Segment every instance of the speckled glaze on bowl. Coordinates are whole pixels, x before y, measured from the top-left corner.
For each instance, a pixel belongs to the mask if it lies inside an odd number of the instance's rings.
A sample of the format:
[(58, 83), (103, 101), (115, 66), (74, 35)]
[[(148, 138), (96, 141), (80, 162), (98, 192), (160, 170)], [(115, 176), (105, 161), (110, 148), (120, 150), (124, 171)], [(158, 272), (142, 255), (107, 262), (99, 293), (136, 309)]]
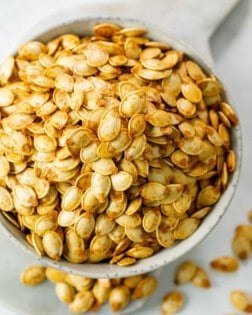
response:
[[(57, 262), (45, 257), (38, 257), (34, 250), (27, 242), (23, 233), (6, 220), (0, 212), (0, 224), (1, 230), (5, 231), (10, 239), (19, 245), (28, 253), (34, 256), (43, 264), (68, 272), (95, 278), (107, 278), (124, 277), (153, 271), (177, 259), (190, 250), (196, 245), (203, 240), (219, 221), (227, 209), (231, 201), (238, 183), (241, 163), (242, 143), (240, 126), (232, 129), (232, 145), (237, 157), (237, 167), (234, 173), (230, 177), (228, 186), (218, 202), (213, 209), (202, 222), (198, 229), (188, 238), (182, 241), (176, 243), (173, 247), (161, 250), (151, 257), (140, 260), (134, 265), (123, 267), (106, 263), (86, 264), (88, 263), (78, 264), (71, 263), (64, 260)], [(169, 43), (170, 45), (179, 50), (183, 51), (204, 68), (207, 73), (217, 73), (213, 69), (206, 64), (203, 57), (198, 54), (194, 49), (170, 34), (159, 29), (149, 23), (144, 23), (138, 20), (122, 18), (96, 18), (92, 17), (69, 21), (66, 23), (59, 23), (57, 27), (50, 28), (45, 21), (36, 29), (25, 40), (37, 39), (45, 42), (55, 37), (64, 33), (76, 33), (80, 35), (90, 35), (94, 25), (100, 22), (110, 22), (119, 24), (125, 27), (141, 26), (147, 28), (148, 32), (147, 36), (152, 39)], [(224, 85), (224, 95), (227, 102), (233, 104), (229, 94)], [(222, 79), (218, 78), (223, 84)]]

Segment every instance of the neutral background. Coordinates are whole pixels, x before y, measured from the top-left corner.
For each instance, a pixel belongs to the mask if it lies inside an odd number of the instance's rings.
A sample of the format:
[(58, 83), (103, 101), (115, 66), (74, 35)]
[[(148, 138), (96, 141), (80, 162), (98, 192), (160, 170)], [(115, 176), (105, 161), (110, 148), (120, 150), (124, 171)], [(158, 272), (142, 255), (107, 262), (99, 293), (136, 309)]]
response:
[[(209, 272), (212, 283), (211, 289), (205, 290), (196, 288), (189, 284), (179, 288), (185, 294), (186, 302), (180, 315), (211, 315), (238, 314), (229, 303), (229, 292), (233, 289), (244, 289), (252, 296), (252, 259), (242, 263), (238, 272), (230, 275), (216, 273), (209, 268), (209, 261), (220, 255), (231, 253), (230, 242), (236, 225), (247, 221), (246, 215), (252, 204), (252, 167), (251, 163), (252, 153), (252, 38), (252, 1), (246, 0), (241, 0), (235, 9), (219, 27), (210, 40), (210, 45), (216, 68), (232, 95), (241, 122), (243, 138), (243, 154), (242, 169), (238, 189), (230, 206), (222, 220), (210, 235), (199, 245), (178, 261), (164, 268), (161, 274), (159, 288), (157, 292), (145, 305), (141, 312), (134, 314), (159, 314), (160, 301), (163, 295), (174, 288), (172, 281), (175, 267), (180, 261), (190, 258), (195, 260)], [(72, 7), (78, 4), (82, 4), (83, 16), (85, 16), (85, 6), (91, 3), (95, 6), (98, 16), (102, 15), (102, 8), (114, 10), (116, 7), (119, 16), (121, 11), (125, 15), (151, 19), (154, 24), (168, 25), (171, 31), (173, 28), (169, 20), (165, 20), (167, 11), (172, 9), (176, 13), (176, 0), (134, 1), (118, 1), (50, 0), (10, 0), (6, 1), (0, 0), (0, 60), (12, 53), (25, 35), (42, 18), (63, 8)], [(58, 302), (53, 292), (53, 287), (47, 283), (37, 288), (28, 288), (21, 285), (18, 278), (21, 271), (34, 261), (8, 240), (4, 234), (0, 232), (0, 246), (1, 250), (0, 267), (0, 315), (26, 315), (31, 314), (68, 315), (67, 306)], [(192, 36), (188, 36), (190, 29), (190, 25), (186, 25), (186, 15), (190, 15), (194, 21), (201, 18), (200, 14), (203, 7), (207, 8), (209, 1), (205, 0), (180, 0), (180, 14), (174, 19), (174, 30), (182, 37), (183, 33), (198, 49), (207, 54), (200, 28)], [(205, 27), (210, 27), (211, 18), (213, 13), (210, 7)], [(216, 1), (222, 5), (228, 4), (227, 0)], [(107, 309), (102, 309), (101, 314), (108, 315)]]

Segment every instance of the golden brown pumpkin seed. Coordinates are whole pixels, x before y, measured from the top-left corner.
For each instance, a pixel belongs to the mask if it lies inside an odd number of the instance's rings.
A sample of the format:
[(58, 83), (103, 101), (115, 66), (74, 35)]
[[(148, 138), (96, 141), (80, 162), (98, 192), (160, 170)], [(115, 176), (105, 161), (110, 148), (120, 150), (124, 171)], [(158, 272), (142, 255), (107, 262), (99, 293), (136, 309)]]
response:
[(91, 188), (96, 197), (101, 203), (104, 202), (109, 193), (111, 189), (111, 182), (109, 176), (105, 175), (102, 175), (98, 173), (94, 172), (92, 175), (91, 184)]
[(251, 304), (250, 299), (247, 294), (243, 291), (239, 290), (234, 290), (230, 292), (230, 300), (232, 304), (237, 310), (248, 313), (251, 313)]
[(122, 117), (131, 117), (136, 114), (141, 114), (145, 113), (146, 109), (146, 95), (144, 91), (142, 90), (134, 90), (130, 92), (126, 94), (126, 95), (122, 100), (119, 107), (119, 112)]
[(42, 241), (44, 249), (47, 255), (54, 260), (60, 260), (63, 250), (63, 242), (60, 236), (57, 232), (53, 231), (46, 231), (43, 237)]
[(141, 156), (144, 151), (146, 147), (147, 141), (146, 136), (143, 134), (139, 136), (134, 138), (132, 142), (125, 152), (125, 156), (126, 160), (132, 160), (136, 159)]
[(193, 167), (197, 162), (197, 157), (192, 156), (187, 154), (180, 150), (177, 150), (173, 152), (171, 156), (171, 160), (173, 164), (182, 169), (189, 169)]
[(132, 116), (129, 121), (128, 126), (128, 132), (130, 137), (133, 138), (140, 136), (145, 130), (146, 126), (146, 121), (145, 123), (144, 115), (142, 114), (137, 114), (133, 116)]
[(131, 174), (124, 171), (120, 171), (116, 174), (114, 174), (110, 176), (112, 188), (116, 191), (124, 191), (128, 189), (132, 184), (133, 180), (133, 178)]
[(201, 138), (196, 136), (190, 139), (182, 139), (179, 144), (180, 149), (185, 153), (191, 155), (199, 155), (203, 150), (203, 141), (200, 139)]
[(236, 159), (235, 154), (233, 150), (230, 150), (228, 153), (226, 161), (227, 165), (228, 172), (230, 173), (234, 172), (234, 171), (236, 167)]
[(87, 128), (83, 127), (79, 127), (79, 128), (74, 130), (70, 135), (67, 140), (66, 143), (68, 149), (72, 155), (74, 157), (79, 154), (81, 148), (83, 148), (89, 144), (93, 138), (93, 135), (91, 131)]
[(59, 212), (58, 219), (58, 223), (61, 227), (65, 227), (72, 226), (75, 222), (79, 215), (81, 210), (79, 209), (78, 209), (74, 211), (68, 211), (62, 210)]
[(132, 299), (137, 299), (146, 298), (150, 296), (156, 291), (158, 283), (156, 278), (153, 276), (147, 276), (140, 280), (136, 287), (135, 288), (132, 294)]
[(171, 95), (172, 95), (176, 98), (180, 93), (181, 89), (181, 80), (178, 74), (174, 73), (172, 73), (169, 77), (162, 80), (162, 86), (165, 90), (166, 91)]
[(13, 113), (6, 118), (6, 123), (9, 125), (7, 126), (13, 130), (20, 130), (30, 124), (35, 120), (35, 115), (23, 113)]
[(222, 139), (223, 147), (227, 150), (231, 149), (230, 148), (230, 145), (231, 141), (229, 133), (229, 129), (225, 127), (223, 123), (221, 123), (218, 128), (218, 132), (221, 139)]
[(235, 234), (232, 240), (232, 248), (233, 252), (239, 259), (244, 260), (248, 259), (248, 258), (251, 254), (251, 243), (249, 239), (245, 236), (241, 234), (235, 233)]
[(117, 245), (113, 253), (113, 256), (117, 256), (121, 254), (123, 254), (122, 258), (124, 258), (125, 253), (124, 253), (126, 249), (128, 249), (131, 244), (131, 240), (128, 238), (126, 237), (122, 239)]
[(125, 227), (125, 233), (130, 240), (137, 243), (140, 242), (144, 241), (146, 237), (146, 233), (141, 226), (136, 226), (138, 227), (132, 228)]
[[(91, 184), (91, 180), (92, 178), (93, 172), (84, 172), (86, 173), (82, 174), (76, 178), (75, 185), (75, 186), (79, 188), (80, 190), (85, 191), (89, 188), (90, 188)], [(60, 193), (64, 194), (66, 190), (64, 189), (65, 190)]]
[(178, 61), (178, 57), (177, 53), (173, 51), (169, 51), (165, 56), (164, 58), (160, 59), (149, 58), (147, 59), (143, 59), (142, 62), (141, 62), (145, 69), (146, 68), (152, 70), (161, 70), (159, 71), (165, 70), (169, 68), (172, 68)]
[(118, 244), (124, 239), (125, 235), (125, 231), (124, 227), (121, 226), (116, 224), (112, 231), (108, 233), (108, 235), (112, 240), (114, 242), (117, 244)]
[(23, 284), (28, 285), (38, 285), (42, 283), (45, 279), (45, 267), (36, 265), (29, 267), (22, 272), (20, 276), (20, 280)]
[(152, 200), (152, 201), (164, 199), (167, 195), (168, 194), (167, 187), (157, 182), (149, 182), (141, 187), (141, 192), (140, 190), (141, 197), (146, 198), (144, 199)]
[(121, 286), (114, 287), (111, 291), (109, 295), (109, 304), (112, 311), (117, 312), (125, 308), (128, 304), (130, 300), (130, 291), (128, 287), (124, 285), (119, 285)]
[(231, 256), (222, 256), (215, 259), (210, 262), (210, 266), (214, 269), (218, 271), (225, 272), (232, 272), (236, 271), (239, 267), (239, 263), (237, 259)]
[(209, 97), (218, 95), (220, 93), (221, 89), (220, 83), (215, 80), (211, 78), (205, 78), (203, 79), (198, 81), (197, 83), (198, 87), (202, 90), (202, 94)]
[(72, 313), (80, 313), (87, 312), (92, 306), (95, 300), (94, 296), (92, 292), (87, 290), (83, 290), (83, 291), (78, 292), (75, 296), (73, 300), (69, 305), (69, 311)]
[(6, 188), (2, 187), (0, 187), (0, 209), (4, 211), (9, 211), (13, 210), (14, 206), (12, 198), (10, 193)]
[(198, 219), (194, 218), (187, 218), (182, 220), (181, 220), (178, 225), (174, 231), (174, 237), (177, 239), (184, 239), (188, 237), (196, 230), (200, 223), (200, 222)]
[(126, 285), (129, 289), (134, 289), (137, 285), (139, 282), (145, 275), (135, 275), (137, 276), (132, 276), (125, 278), (123, 282), (125, 286)]
[(0, 81), (1, 85), (5, 85), (9, 80), (12, 74), (14, 69), (15, 61), (13, 57), (11, 55), (4, 60), (0, 66)]
[(56, 283), (55, 287), (55, 291), (56, 295), (60, 301), (64, 302), (65, 303), (70, 303), (73, 301), (76, 294), (76, 290), (72, 286), (67, 283), (58, 282), (60, 283)]
[(144, 215), (143, 220), (143, 227), (146, 232), (151, 233), (149, 232), (154, 232), (158, 227), (161, 221), (161, 214), (158, 208), (151, 208), (151, 209), (147, 211)]
[(192, 103), (188, 100), (183, 98), (181, 98), (177, 100), (177, 108), (179, 113), (185, 117), (192, 117), (196, 112), (196, 105)]
[(15, 201), (26, 207), (28, 207), (37, 206), (38, 202), (36, 194), (34, 190), (30, 187), (26, 185), (16, 185), (14, 188), (13, 193)]
[(126, 215), (131, 215), (137, 212), (140, 208), (142, 204), (142, 198), (140, 197), (138, 197), (136, 198), (129, 203), (125, 212)]
[(165, 110), (156, 110), (154, 111), (153, 111), (149, 114), (145, 115), (145, 120), (149, 122), (151, 124), (155, 126), (161, 127), (165, 127), (169, 125), (174, 125), (178, 124), (182, 121), (182, 117), (177, 114), (172, 113), (164, 111)]
[(95, 221), (93, 216), (92, 213), (85, 212), (85, 213), (78, 217), (78, 218), (75, 223), (75, 230), (78, 235), (82, 238), (85, 239), (89, 238), (93, 231), (95, 227)]
[(161, 246), (166, 248), (171, 247), (175, 240), (173, 231), (171, 230), (169, 225), (164, 224), (160, 224), (160, 225), (156, 231), (156, 237), (158, 242)]
[(144, 28), (137, 27), (139, 28), (133, 27), (127, 27), (129, 28), (125, 28), (121, 29), (119, 33), (122, 34), (127, 37), (135, 37), (144, 35), (146, 33), (146, 29)]
[(109, 158), (101, 158), (93, 162), (92, 163), (92, 169), (96, 172), (102, 175), (109, 175), (114, 174), (117, 172), (117, 168), (113, 160)]
[(88, 65), (92, 67), (100, 67), (106, 64), (109, 58), (109, 55), (107, 51), (101, 47), (94, 43), (90, 43), (87, 48), (83, 52), (85, 55), (86, 56)]
[[(67, 258), (75, 257), (76, 255), (76, 257), (80, 256), (82, 258), (84, 252), (85, 246), (84, 240), (78, 235), (77, 234), (73, 228), (70, 228), (66, 230), (65, 235), (64, 254)], [(85, 254), (85, 258), (86, 260), (86, 256)], [(74, 262), (78, 263), (77, 261)], [(70, 259), (69, 259), (70, 261), (72, 260)]]
[(121, 266), (124, 267), (122, 266), (127, 266), (132, 265), (136, 263), (136, 259), (132, 257), (127, 257), (120, 259), (117, 263), (117, 265)]
[(80, 205), (81, 201), (82, 192), (81, 191), (78, 187), (72, 186), (66, 191), (62, 199), (62, 203), (61, 204), (63, 210), (68, 211), (72, 211), (74, 210)]
[(31, 237), (31, 241), (33, 246), (37, 253), (40, 257), (45, 256), (45, 253), (42, 242), (42, 238), (38, 236), (35, 232), (32, 232)]
[(149, 247), (141, 247), (141, 246), (136, 248), (132, 248), (128, 250), (127, 249), (126, 255), (132, 257), (139, 259), (141, 259), (149, 257), (153, 254), (153, 249), (152, 249)]
[(238, 125), (239, 121), (237, 116), (236, 114), (230, 105), (224, 102), (221, 102), (220, 105), (221, 110), (235, 126)]
[(194, 212), (191, 217), (194, 218), (201, 219), (205, 217), (212, 209), (211, 207), (204, 207)]
[(184, 301), (184, 296), (181, 292), (177, 291), (173, 291), (168, 293), (163, 297), (161, 305), (161, 314), (164, 315), (168, 315), (177, 313), (183, 307)]
[(34, 146), (37, 151), (42, 152), (54, 152), (56, 149), (57, 145), (57, 141), (53, 138), (46, 135), (39, 135), (34, 138)]
[(210, 126), (206, 126), (206, 132), (208, 136), (209, 141), (216, 146), (222, 146), (223, 144), (223, 140), (219, 134), (214, 128)]
[(78, 291), (82, 291), (89, 290), (93, 285), (95, 280), (90, 278), (73, 274), (69, 273), (67, 273), (64, 282), (65, 282), (73, 286)]
[(125, 214), (121, 215), (115, 219), (116, 223), (117, 223), (122, 226), (130, 228), (133, 228), (139, 226), (141, 223), (141, 218), (139, 214), (135, 213), (131, 215), (129, 215)]
[(66, 277), (66, 273), (61, 271), (61, 270), (56, 269), (51, 267), (47, 267), (45, 271), (46, 276), (48, 280), (52, 282), (59, 283), (65, 282)]
[(204, 79), (206, 76), (198, 64), (190, 60), (186, 62), (186, 68), (189, 75), (194, 81), (198, 81)]
[(110, 283), (110, 281), (108, 285), (105, 285), (104, 281), (101, 281), (106, 279), (98, 279), (94, 285), (92, 289), (94, 296), (98, 303), (101, 305), (107, 301), (112, 288)]
[(221, 188), (210, 185), (208, 186), (207, 186), (200, 191), (197, 198), (197, 203), (198, 207), (207, 206), (213, 205), (213, 204), (217, 202), (220, 197), (220, 189)]
[(250, 240), (252, 240), (252, 226), (247, 224), (241, 224), (237, 226), (235, 230), (235, 234), (244, 236), (245, 237), (249, 239)]
[(93, 237), (90, 244), (90, 252), (95, 255), (100, 256), (102, 256), (108, 252), (112, 244), (112, 240), (106, 235), (96, 235), (98, 236)]
[(37, 41), (31, 41), (26, 43), (18, 49), (18, 56), (26, 60), (32, 61), (38, 59), (38, 58), (40, 54), (41, 53), (45, 51), (45, 45)]
[(195, 133), (195, 128), (192, 126), (193, 125), (185, 121), (181, 123), (180, 123), (178, 127), (181, 132), (183, 135), (185, 139), (190, 139), (194, 137)]
[(163, 204), (169, 204), (174, 202), (181, 196), (183, 189), (183, 185), (179, 184), (170, 184), (166, 186), (166, 195), (164, 199), (160, 200), (160, 203)]
[(98, 136), (99, 140), (104, 141), (111, 141), (115, 139), (119, 134), (121, 126), (121, 120), (118, 113), (113, 109), (109, 109), (109, 110), (105, 112), (101, 118), (101, 120), (98, 129)]
[(51, 231), (56, 229), (58, 224), (57, 223), (57, 215), (58, 215), (56, 211), (53, 211), (41, 216), (36, 220), (34, 228), (35, 231), (38, 236), (44, 236), (47, 231)]
[(193, 277), (191, 281), (195, 286), (202, 288), (207, 288), (211, 287), (211, 283), (209, 278), (208, 275), (204, 269), (198, 266), (197, 267), (196, 272)]
[(151, 81), (156, 80), (160, 80), (166, 78), (170, 76), (172, 72), (173, 71), (169, 69), (161, 71), (155, 70), (146, 69), (142, 68), (144, 69), (140, 69), (137, 71), (137, 75), (143, 79)]
[(188, 100), (193, 103), (199, 103), (202, 99), (202, 93), (200, 89), (195, 84), (191, 83), (182, 83), (181, 88), (182, 93), (184, 97)]
[(104, 37), (109, 37), (113, 36), (113, 34), (120, 31), (121, 30), (121, 26), (111, 23), (101, 23), (99, 24), (94, 26), (93, 31), (95, 34)]
[(43, 198), (48, 194), (50, 187), (50, 183), (47, 181), (43, 179), (38, 178), (35, 182), (34, 187), (34, 189), (38, 198), (38, 199), (42, 199)]
[(196, 264), (192, 261), (184, 261), (184, 262), (180, 264), (176, 270), (174, 281), (175, 284), (178, 285), (186, 283), (192, 280), (196, 272), (197, 268)]
[(14, 100), (14, 96), (12, 92), (9, 89), (5, 88), (0, 88), (0, 107), (4, 107), (12, 104)]
[[(110, 200), (108, 205), (106, 211), (108, 217), (112, 219), (118, 217), (122, 214), (123, 214), (127, 206), (127, 202), (126, 197), (127, 196), (123, 195), (123, 199), (115, 200)], [(110, 195), (110, 199), (111, 199), (111, 193)]]
[(95, 225), (95, 231), (96, 235), (103, 235), (107, 234), (111, 232), (115, 226), (115, 221), (109, 218), (106, 214), (102, 213), (96, 218)]

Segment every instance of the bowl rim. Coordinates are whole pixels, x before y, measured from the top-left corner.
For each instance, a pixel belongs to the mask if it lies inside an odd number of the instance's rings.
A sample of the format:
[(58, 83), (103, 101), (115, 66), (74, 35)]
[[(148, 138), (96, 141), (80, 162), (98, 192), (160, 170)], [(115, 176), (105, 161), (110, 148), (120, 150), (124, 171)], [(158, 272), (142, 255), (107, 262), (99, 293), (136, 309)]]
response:
[[(125, 277), (150, 272), (166, 265), (177, 259), (185, 254), (202, 241), (213, 229), (225, 213), (231, 202), (237, 187), (241, 170), (242, 156), (242, 137), (240, 123), (238, 126), (232, 127), (233, 149), (235, 151), (237, 163), (235, 172), (230, 176), (227, 188), (223, 193), (211, 212), (205, 217), (196, 231), (189, 237), (181, 241), (169, 248), (161, 250), (149, 258), (141, 259), (134, 265), (123, 267), (107, 263), (100, 263), (90, 264), (86, 263), (78, 264), (71, 263), (64, 260), (59, 261), (55, 261), (47, 257), (39, 257), (35, 251), (27, 242), (22, 232), (15, 227), (0, 213), (0, 229), (6, 233), (9, 239), (11, 239), (17, 246), (21, 246), (23, 250), (31, 255), (43, 264), (63, 271), (93, 278), (108, 278)], [(89, 28), (98, 23), (103, 22), (110, 22), (119, 24), (125, 27), (133, 26), (137, 27), (141, 26), (147, 28), (147, 37), (168, 43), (175, 48), (183, 51), (205, 69), (207, 73), (213, 73), (216, 75), (216, 71), (204, 61), (204, 56), (197, 51), (188, 44), (167, 31), (161, 30), (150, 22), (131, 18), (109, 17), (82, 17), (84, 18), (73, 19), (49, 29), (45, 26), (43, 32), (37, 32), (36, 35), (27, 37), (29, 40), (38, 39), (42, 40), (46, 37), (52, 38), (65, 32), (60, 30), (75, 28), (82, 25)], [(218, 80), (221, 82), (226, 100), (231, 103), (233, 108), (237, 110), (231, 97), (219, 75), (217, 75)]]

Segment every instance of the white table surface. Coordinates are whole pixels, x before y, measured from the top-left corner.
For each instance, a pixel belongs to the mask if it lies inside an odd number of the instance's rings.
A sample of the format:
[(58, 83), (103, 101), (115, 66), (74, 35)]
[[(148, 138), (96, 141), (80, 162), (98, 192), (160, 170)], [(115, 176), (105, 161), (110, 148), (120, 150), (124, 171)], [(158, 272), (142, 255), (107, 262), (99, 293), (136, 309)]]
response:
[[(172, 281), (175, 267), (182, 260), (191, 258), (208, 270), (212, 281), (212, 289), (205, 290), (194, 287), (190, 284), (177, 288), (185, 294), (186, 302), (184, 307), (179, 314), (184, 315), (212, 315), (239, 314), (231, 306), (229, 300), (229, 292), (233, 289), (242, 289), (247, 291), (252, 298), (252, 263), (251, 258), (247, 261), (242, 263), (238, 272), (228, 275), (211, 271), (209, 267), (209, 261), (217, 256), (231, 253), (230, 243), (235, 225), (247, 221), (246, 215), (252, 204), (252, 167), (251, 163), (252, 151), (252, 61), (251, 53), (252, 49), (252, 1), (242, 0), (219, 28), (210, 42), (216, 68), (230, 91), (235, 102), (242, 126), (243, 140), (243, 156), (241, 176), (238, 188), (232, 202), (223, 218), (211, 234), (199, 245), (178, 261), (167, 266), (162, 271), (157, 292), (153, 297), (149, 299), (142, 310), (134, 313), (141, 315), (159, 314), (160, 302), (163, 295), (174, 288)], [(0, 232), (0, 246), (1, 250), (0, 267), (0, 315), (58, 315), (68, 315), (67, 306), (57, 301), (53, 291), (53, 286), (46, 284), (36, 288), (23, 287), (19, 282), (19, 275), (22, 270), (29, 265), (37, 262), (22, 252), (20, 248), (10, 242), (4, 234)], [(13, 51), (22, 38), (38, 20), (63, 8), (80, 4), (84, 4), (92, 1), (76, 0), (0, 0), (0, 60)], [(118, 8), (122, 5), (130, 11), (133, 1), (100, 1), (100, 3), (117, 3)], [(154, 10), (153, 22), (163, 19), (162, 10)], [(145, 17), (144, 10), (150, 13), (152, 9), (149, 2), (143, 9), (143, 18)], [(151, 3), (156, 7), (165, 3), (165, 0), (156, 0)], [(99, 314), (108, 315), (108, 310), (104, 309)], [(99, 16), (99, 4), (96, 11)], [(134, 1), (134, 5), (137, 6), (138, 1)], [(187, 0), (179, 0), (183, 2), (187, 3)], [(205, 6), (208, 1), (203, 0)]]

